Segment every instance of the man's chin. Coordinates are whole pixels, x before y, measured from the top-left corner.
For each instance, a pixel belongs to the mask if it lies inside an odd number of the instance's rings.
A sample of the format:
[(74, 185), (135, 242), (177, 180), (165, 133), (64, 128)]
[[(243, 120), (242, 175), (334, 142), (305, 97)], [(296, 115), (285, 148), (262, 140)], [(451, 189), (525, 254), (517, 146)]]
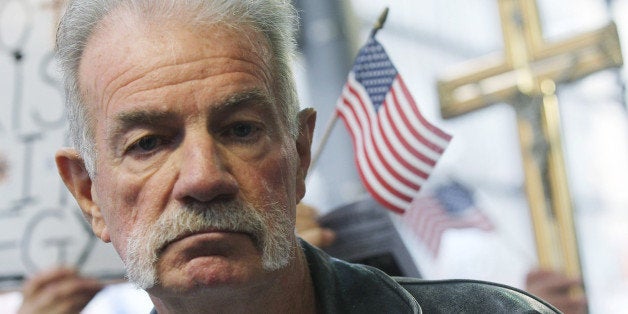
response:
[(183, 236), (169, 243), (159, 252), (158, 257), (161, 263), (174, 268), (179, 268), (191, 261), (197, 258), (223, 258), (236, 260), (248, 256), (261, 256), (262, 252), (257, 247), (254, 240), (249, 234), (237, 232), (212, 231), (194, 233)]
[(146, 289), (150, 294), (159, 297), (187, 297), (208, 296), (212, 295), (219, 296), (229, 292), (237, 291), (247, 287), (258, 286), (257, 282), (263, 282), (268, 273), (263, 270), (261, 266), (261, 261), (257, 261), (254, 267), (240, 261), (234, 261), (222, 256), (201, 256), (190, 260), (183, 268), (177, 269), (169, 269), (168, 271), (160, 272), (159, 281), (155, 286)]
[(262, 261), (262, 252), (257, 248), (249, 235), (243, 233), (223, 232), (209, 232), (205, 233), (198, 233), (187, 236), (169, 244), (161, 254), (157, 266), (159, 281), (159, 285), (170, 290), (186, 290), (198, 287), (207, 287), (236, 284), (245, 282), (257, 272), (263, 272)]

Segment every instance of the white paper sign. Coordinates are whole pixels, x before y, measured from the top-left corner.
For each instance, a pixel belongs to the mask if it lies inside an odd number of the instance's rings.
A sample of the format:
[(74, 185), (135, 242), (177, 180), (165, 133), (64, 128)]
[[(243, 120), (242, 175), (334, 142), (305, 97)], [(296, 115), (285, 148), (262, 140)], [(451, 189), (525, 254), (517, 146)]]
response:
[(29, 275), (56, 265), (74, 266), (84, 273), (104, 277), (123, 277), (122, 263), (110, 244), (106, 244), (95, 237), (84, 219), (76, 203), (63, 184), (56, 170), (54, 155), (59, 148), (67, 145), (62, 91), (58, 71), (52, 55), (53, 27), (53, 12), (48, 1), (26, 2), (28, 1), (0, 1), (0, 289), (15, 289)]

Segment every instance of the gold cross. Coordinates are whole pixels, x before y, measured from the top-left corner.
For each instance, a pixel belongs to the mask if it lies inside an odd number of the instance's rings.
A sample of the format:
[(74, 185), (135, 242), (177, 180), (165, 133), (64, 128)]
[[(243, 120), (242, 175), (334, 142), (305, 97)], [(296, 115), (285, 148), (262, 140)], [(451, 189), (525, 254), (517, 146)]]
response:
[(623, 62), (616, 28), (613, 23), (599, 29), (581, 34), (565, 40), (550, 42), (544, 41), (535, 0), (498, 0), (505, 47), (504, 51), (462, 64), (441, 78), (437, 84), (443, 118), (451, 118), (501, 102), (513, 103), (516, 110), (525, 179), (526, 192), (535, 233), (537, 252), (540, 266), (564, 271), (568, 275), (581, 276), (581, 270), (570, 195), (561, 145), (560, 118), (557, 98), (555, 94), (556, 84), (573, 81), (600, 70), (622, 66)]

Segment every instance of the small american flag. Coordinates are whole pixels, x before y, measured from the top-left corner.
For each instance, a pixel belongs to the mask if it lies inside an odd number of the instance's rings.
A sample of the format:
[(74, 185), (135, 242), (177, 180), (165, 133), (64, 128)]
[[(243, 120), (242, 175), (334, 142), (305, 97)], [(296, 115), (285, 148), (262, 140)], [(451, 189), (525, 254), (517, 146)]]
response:
[(383, 47), (372, 35), (365, 46), (360, 50), (337, 104), (336, 112), (343, 120), (352, 137), (354, 148), (354, 158), (362, 181), (365, 187), (374, 198), (385, 207), (397, 213), (404, 213), (430, 174), (451, 139), (449, 135), (427, 121), (419, 111), (418, 107), (397, 70), (393, 65)]
[(406, 213), (404, 222), (410, 226), (421, 240), (426, 246), (433, 256), (437, 256), (439, 251), (442, 236), (447, 229), (454, 228), (458, 229), (465, 228), (478, 228), (482, 230), (489, 231), (494, 229), (494, 225), (490, 220), (475, 204), (472, 193), (464, 186), (457, 182), (453, 182), (446, 185), (441, 186), (436, 189), (433, 196), (429, 195), (415, 198), (410, 207), (412, 209)]

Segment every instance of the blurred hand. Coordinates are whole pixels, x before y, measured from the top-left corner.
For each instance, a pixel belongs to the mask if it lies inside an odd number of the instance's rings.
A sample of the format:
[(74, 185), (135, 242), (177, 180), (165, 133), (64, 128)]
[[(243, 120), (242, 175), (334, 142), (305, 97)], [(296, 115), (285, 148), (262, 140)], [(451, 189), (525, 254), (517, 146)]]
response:
[(18, 314), (33, 314), (37, 313), (62, 314), (79, 313), (99, 291), (103, 288), (103, 284), (97, 280), (92, 278), (83, 277), (74, 270), (67, 268), (56, 268), (39, 273), (25, 282), (22, 290), (23, 298)]
[(573, 288), (583, 288), (581, 279), (575, 278), (571, 278), (557, 271), (536, 269), (529, 272), (526, 277), (526, 290), (531, 293), (541, 298), (556, 307), (565, 314), (578, 314), (587, 312), (587, 302), (585, 295), (572, 295), (569, 291)]
[(297, 234), (304, 240), (313, 245), (322, 248), (331, 245), (335, 239), (335, 234), (333, 230), (321, 227), (317, 220), (318, 216), (318, 212), (312, 207), (302, 203), (297, 204), (296, 226)]

